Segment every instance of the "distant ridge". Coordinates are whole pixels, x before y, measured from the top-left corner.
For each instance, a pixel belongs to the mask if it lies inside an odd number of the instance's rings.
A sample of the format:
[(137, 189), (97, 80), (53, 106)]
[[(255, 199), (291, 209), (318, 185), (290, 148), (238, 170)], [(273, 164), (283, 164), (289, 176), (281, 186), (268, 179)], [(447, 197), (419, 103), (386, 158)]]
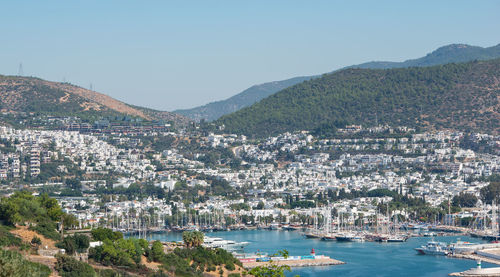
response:
[(101, 117), (116, 116), (128, 116), (140, 118), (147, 120), (163, 120), (172, 121), (178, 124), (184, 124), (190, 121), (190, 120), (180, 115), (168, 112), (158, 111), (130, 105), (115, 99), (104, 94), (89, 90), (67, 83), (63, 83), (47, 81), (39, 78), (15, 76), (6, 76), (0, 75), (0, 109), (3, 113), (16, 112), (31, 112), (49, 115), (66, 116), (77, 116), (83, 119), (93, 120)]
[[(321, 75), (297, 77), (281, 81), (276, 81), (253, 86), (225, 100), (218, 101), (190, 109), (175, 110), (174, 112), (185, 116), (197, 121), (204, 119), (210, 121), (214, 120), (224, 115), (234, 112), (251, 105), (281, 90), (307, 80), (320, 77)], [(441, 47), (423, 57), (402, 62), (397, 62), (375, 61), (347, 67), (348, 68), (363, 68), (378, 69), (431, 66), (436, 65), (450, 63), (464, 62), (476, 60), (484, 60), (500, 58), (500, 44), (486, 48), (464, 44), (453, 44)]]
[(387, 124), (393, 126), (405, 126), (430, 130), (443, 129), (476, 131), (496, 134), (500, 134), (500, 59), (484, 61), (476, 61), (465, 63), (454, 63), (429, 67), (417, 67), (386, 69), (371, 69), (349, 68), (324, 75), (318, 78), (295, 85), (270, 96), (251, 106), (220, 118), (214, 123), (225, 126), (225, 132), (243, 134), (253, 137), (264, 137), (290, 131), (307, 130), (319, 133), (332, 131), (347, 124), (359, 124), (365, 126), (374, 126), (378, 124)]

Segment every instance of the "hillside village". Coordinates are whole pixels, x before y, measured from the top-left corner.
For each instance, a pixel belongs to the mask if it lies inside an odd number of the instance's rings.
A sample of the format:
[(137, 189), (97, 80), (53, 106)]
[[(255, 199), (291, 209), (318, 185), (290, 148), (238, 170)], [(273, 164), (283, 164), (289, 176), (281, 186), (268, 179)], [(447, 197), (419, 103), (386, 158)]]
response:
[[(372, 191), (384, 190), (423, 199), (434, 208), (463, 193), (474, 195), (478, 200), (476, 207), (481, 207), (481, 189), (489, 184), (488, 177), (500, 174), (499, 137), (486, 134), (468, 134), (448, 131), (417, 133), (412, 128), (383, 126), (364, 129), (360, 126), (352, 126), (345, 129), (339, 138), (322, 139), (305, 132), (288, 133), (258, 141), (250, 140), (244, 136), (215, 134), (202, 135), (198, 133), (152, 132), (140, 135), (108, 134), (70, 131), (17, 129), (4, 126), (0, 128), (0, 170), (1, 190), (7, 195), (17, 189), (29, 189), (36, 194), (47, 192), (58, 199), (64, 210), (76, 216), (81, 227), (111, 226), (121, 230), (148, 228), (169, 229), (189, 226), (229, 228), (266, 227), (272, 224), (310, 224), (314, 214), (327, 204), (346, 216), (351, 224), (362, 218), (371, 218), (380, 211), (380, 204), (390, 202), (392, 196), (366, 197)], [(129, 145), (142, 145), (147, 139), (169, 137), (176, 141), (183, 141), (187, 138), (192, 142), (155, 151)], [(471, 217), (470, 211), (463, 211), (452, 215), (458, 218)], [(403, 215), (408, 212), (403, 209), (394, 211)], [(362, 191), (364, 195), (355, 198), (356, 192)], [(192, 149), (199, 149), (200, 153), (193, 153)], [(226, 153), (222, 159), (220, 153)]]

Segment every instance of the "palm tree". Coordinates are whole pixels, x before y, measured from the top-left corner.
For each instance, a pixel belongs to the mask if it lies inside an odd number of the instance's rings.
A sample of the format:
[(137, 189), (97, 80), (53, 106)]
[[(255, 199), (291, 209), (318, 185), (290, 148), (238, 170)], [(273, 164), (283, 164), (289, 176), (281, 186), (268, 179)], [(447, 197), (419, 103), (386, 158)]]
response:
[(182, 235), (183, 240), (186, 247), (189, 248), (193, 245), (194, 235), (193, 237), (193, 232), (188, 231), (184, 231)]
[(187, 248), (196, 247), (200, 246), (204, 241), (204, 235), (202, 232), (196, 231), (184, 231), (182, 235), (184, 244)]
[(197, 247), (204, 243), (204, 234), (202, 232), (198, 231), (195, 231), (193, 232), (194, 240), (193, 246)]

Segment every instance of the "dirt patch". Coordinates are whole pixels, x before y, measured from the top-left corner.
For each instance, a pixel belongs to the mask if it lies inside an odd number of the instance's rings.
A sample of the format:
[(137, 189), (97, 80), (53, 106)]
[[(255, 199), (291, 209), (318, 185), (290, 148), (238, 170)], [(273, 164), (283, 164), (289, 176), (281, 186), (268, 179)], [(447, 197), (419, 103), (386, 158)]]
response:
[(28, 229), (28, 227), (24, 226), (16, 226), (16, 229), (9, 232), (20, 238), (25, 242), (29, 244), (30, 244), (34, 236), (36, 236), (40, 238), (42, 243), (40, 247), (40, 249), (46, 249), (50, 250), (51, 249), (55, 250), (58, 249), (55, 245), (55, 241), (52, 240), (44, 237), (44, 236)]
[(148, 262), (146, 257), (144, 256), (142, 256), (141, 259), (141, 263), (145, 265), (147, 268), (152, 270), (157, 271), (161, 265), (161, 263), (155, 262)]
[(65, 96), (64, 96), (60, 98), (59, 97), (59, 102), (62, 103), (67, 102), (70, 96), (70, 94), (66, 92), (64, 92), (65, 94)]

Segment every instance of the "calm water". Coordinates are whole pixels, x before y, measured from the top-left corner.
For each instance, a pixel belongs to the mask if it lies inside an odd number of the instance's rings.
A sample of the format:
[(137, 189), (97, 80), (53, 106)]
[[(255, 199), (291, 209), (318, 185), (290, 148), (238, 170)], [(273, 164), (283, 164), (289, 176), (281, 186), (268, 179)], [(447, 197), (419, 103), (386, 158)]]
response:
[[(430, 238), (411, 238), (405, 243), (377, 243), (373, 242), (355, 243), (349, 243), (327, 242), (314, 239), (306, 239), (296, 231), (277, 231), (256, 230), (252, 231), (238, 231), (209, 233), (208, 236), (218, 237), (238, 241), (247, 241), (251, 243), (246, 247), (245, 252), (255, 252), (259, 250), (271, 254), (278, 250), (285, 249), (289, 251), (290, 255), (307, 255), (313, 247), (318, 255), (324, 254), (347, 263), (342, 265), (323, 267), (293, 268), (290, 277), (297, 273), (301, 276), (446, 276), (452, 272), (464, 271), (476, 266), (476, 262), (471, 260), (463, 260), (437, 256), (417, 255), (413, 249), (428, 242)], [(165, 234), (153, 234), (147, 239), (167, 241), (181, 241), (183, 236), (179, 233), (167, 233)], [(459, 237), (437, 237), (436, 241), (453, 242)], [(480, 242), (480, 240), (467, 237), (460, 237), (463, 241)], [(491, 267), (492, 265), (483, 263), (483, 267)]]

